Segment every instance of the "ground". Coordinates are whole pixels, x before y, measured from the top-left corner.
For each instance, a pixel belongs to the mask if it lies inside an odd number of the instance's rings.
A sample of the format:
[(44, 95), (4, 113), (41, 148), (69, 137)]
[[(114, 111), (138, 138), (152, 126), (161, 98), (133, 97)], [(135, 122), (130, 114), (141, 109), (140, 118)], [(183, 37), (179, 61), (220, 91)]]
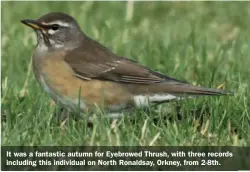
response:
[[(153, 145), (173, 145), (177, 146), (206, 145), (225, 145), (250, 146), (250, 96), (249, 87), (250, 81), (249, 74), (250, 59), (249, 55), (250, 25), (250, 3), (246, 2), (136, 2), (132, 3), (122, 2), (2, 2), (2, 32), (1, 42), (2, 58), (1, 87), (2, 145)], [(29, 73), (30, 57), (36, 43), (36, 38), (33, 31), (19, 22), (23, 19), (35, 19), (43, 14), (54, 11), (65, 12), (75, 17), (86, 34), (103, 44), (119, 55), (133, 59), (155, 70), (180, 80), (185, 80), (192, 84), (235, 91), (233, 96), (203, 97), (162, 104), (157, 108), (150, 108), (146, 110), (133, 110), (130, 114), (119, 121), (110, 125), (109, 121), (104, 118), (95, 122), (90, 128), (85, 120), (74, 121), (71, 117), (64, 123), (58, 124), (52, 115), (57, 106), (53, 105), (50, 98), (43, 90), (35, 79), (33, 73)]]

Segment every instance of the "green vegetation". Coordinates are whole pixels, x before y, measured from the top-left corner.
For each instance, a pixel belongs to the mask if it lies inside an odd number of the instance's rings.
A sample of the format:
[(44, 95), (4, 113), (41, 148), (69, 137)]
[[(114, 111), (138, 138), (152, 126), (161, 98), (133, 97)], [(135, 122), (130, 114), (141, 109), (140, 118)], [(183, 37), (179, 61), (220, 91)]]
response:
[[(2, 75), (1, 79), (2, 83), (1, 105), (2, 111), (2, 145), (9, 145), (181, 145), (227, 145), (250, 146), (250, 76), (250, 64), (249, 49), (250, 31), (250, 3), (246, 2), (135, 2), (129, 6), (126, 2), (2, 2)], [(85, 33), (114, 51), (119, 55), (131, 58), (153, 69), (178, 79), (187, 81), (192, 84), (216, 88), (222, 85), (223, 89), (235, 91), (234, 96), (214, 97), (203, 97), (160, 105), (157, 109), (151, 108), (146, 111), (135, 110), (111, 127), (108, 120), (104, 119), (95, 122), (92, 128), (88, 127), (85, 120), (76, 121), (70, 118), (65, 124), (58, 124), (52, 117), (56, 106), (50, 106), (50, 98), (43, 90), (35, 79), (32, 73), (28, 74), (30, 58), (36, 43), (35, 32), (20, 23), (20, 19), (31, 18), (37, 18), (46, 13), (54, 11), (65, 12), (75, 17)], [(181, 121), (177, 113), (176, 107), (180, 107)]]

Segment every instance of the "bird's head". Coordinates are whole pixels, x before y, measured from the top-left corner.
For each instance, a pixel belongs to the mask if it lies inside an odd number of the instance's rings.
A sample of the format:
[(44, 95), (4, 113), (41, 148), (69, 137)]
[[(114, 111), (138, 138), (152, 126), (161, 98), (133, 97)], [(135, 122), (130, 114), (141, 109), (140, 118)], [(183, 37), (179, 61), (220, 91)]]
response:
[(23, 24), (27, 25), (35, 30), (37, 35), (37, 42), (38, 48), (41, 47), (49, 49), (47, 50), (62, 48), (73, 48), (77, 47), (80, 43), (83, 38), (84, 40), (84, 34), (75, 19), (67, 14), (59, 12), (52, 12), (54, 13), (49, 13), (43, 16), (36, 20), (25, 19), (20, 22), (25, 23)]

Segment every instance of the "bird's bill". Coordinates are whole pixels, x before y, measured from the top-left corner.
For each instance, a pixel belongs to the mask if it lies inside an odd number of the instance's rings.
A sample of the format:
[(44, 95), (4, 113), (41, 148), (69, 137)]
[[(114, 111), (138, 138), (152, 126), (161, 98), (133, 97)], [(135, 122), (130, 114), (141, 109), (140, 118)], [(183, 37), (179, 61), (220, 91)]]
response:
[(41, 30), (45, 29), (45, 26), (44, 26), (40, 23), (35, 20), (25, 19), (20, 21), (22, 22), (22, 23), (32, 28), (37, 30)]

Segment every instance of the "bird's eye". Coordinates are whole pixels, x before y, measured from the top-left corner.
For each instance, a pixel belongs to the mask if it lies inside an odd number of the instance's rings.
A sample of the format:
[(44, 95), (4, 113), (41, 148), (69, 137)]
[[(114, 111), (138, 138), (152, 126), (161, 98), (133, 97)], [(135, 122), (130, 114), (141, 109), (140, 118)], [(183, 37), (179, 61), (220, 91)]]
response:
[(52, 26), (51, 24), (51, 29), (55, 31), (59, 29), (59, 25), (57, 24), (53, 24)]

